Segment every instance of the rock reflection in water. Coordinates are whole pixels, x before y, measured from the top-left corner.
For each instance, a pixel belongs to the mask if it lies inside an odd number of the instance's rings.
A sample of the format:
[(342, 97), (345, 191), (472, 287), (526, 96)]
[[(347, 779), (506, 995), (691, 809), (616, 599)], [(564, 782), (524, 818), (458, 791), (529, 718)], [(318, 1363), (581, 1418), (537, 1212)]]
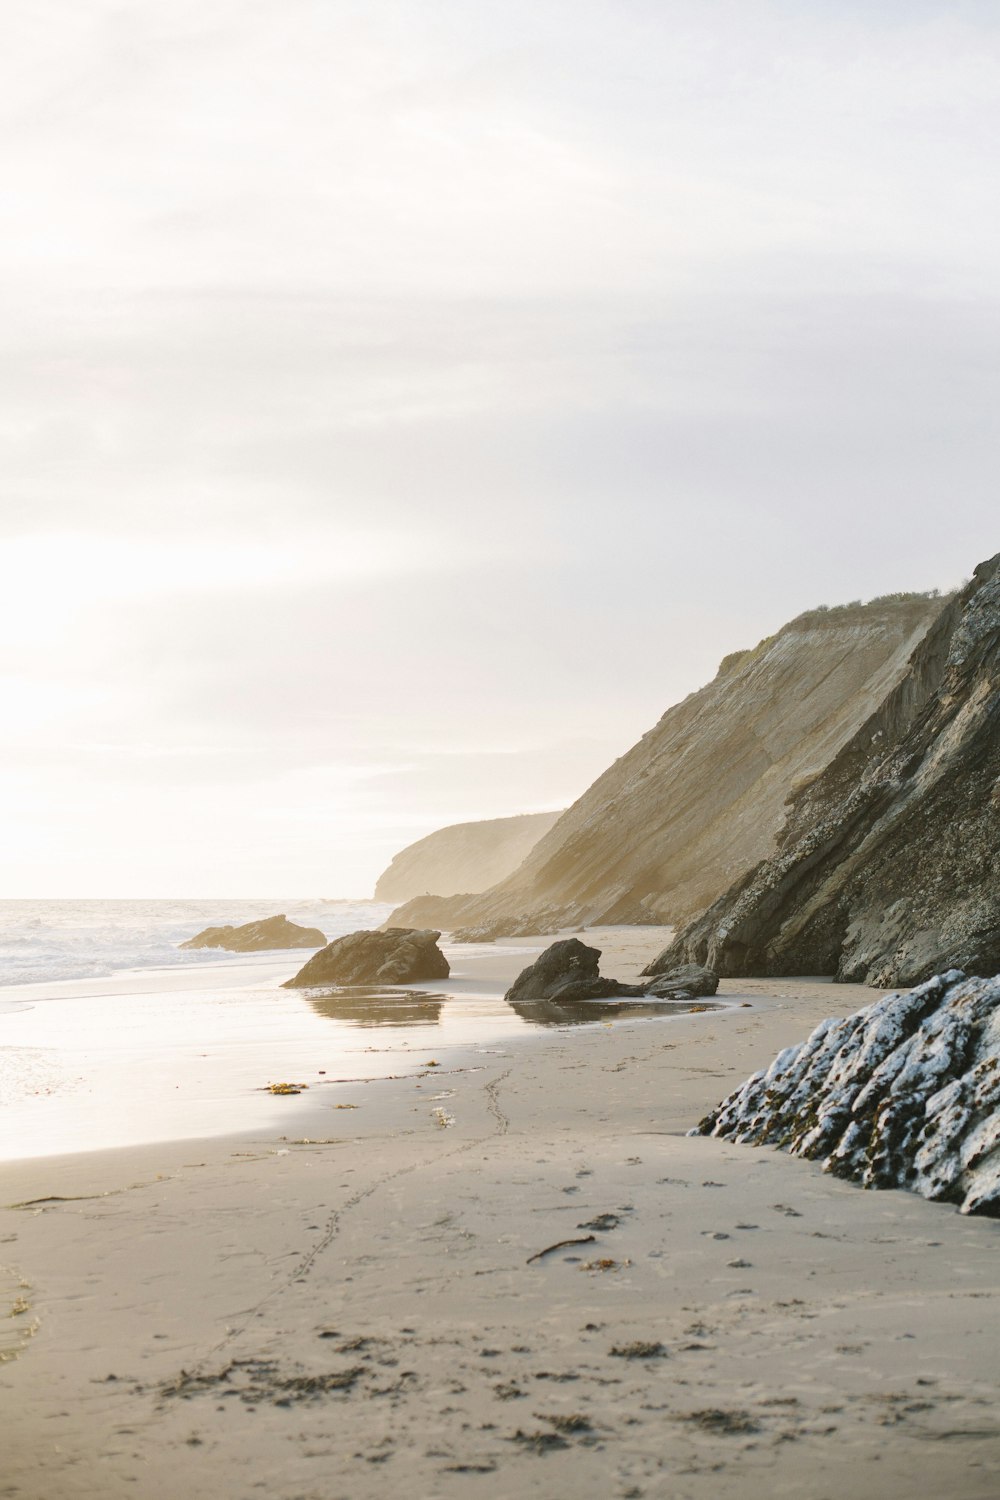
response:
[[(433, 1026), (441, 1024), (445, 1003), (452, 997), (439, 993), (387, 987), (357, 985), (310, 992), (305, 996), (316, 1013), (347, 1025), (361, 1027), (390, 1027)], [(725, 1007), (697, 1000), (679, 1002), (639, 998), (633, 1001), (560, 1001), (556, 1000), (487, 1002), (483, 1014), (496, 1016), (498, 1008), (508, 1007), (529, 1026), (562, 1027), (641, 1018), (663, 1018), (672, 1015)]]
[(639, 999), (633, 1002), (571, 1001), (545, 1000), (508, 1002), (521, 1019), (532, 1025), (545, 1026), (566, 1026), (592, 1024), (596, 1022), (644, 1018), (659, 1018), (724, 1007), (699, 1001), (681, 1002), (665, 1002)]
[(446, 998), (443, 994), (370, 986), (352, 986), (309, 995), (309, 1003), (318, 1014), (346, 1024), (362, 1027), (379, 1027), (439, 1025), (443, 1005)]

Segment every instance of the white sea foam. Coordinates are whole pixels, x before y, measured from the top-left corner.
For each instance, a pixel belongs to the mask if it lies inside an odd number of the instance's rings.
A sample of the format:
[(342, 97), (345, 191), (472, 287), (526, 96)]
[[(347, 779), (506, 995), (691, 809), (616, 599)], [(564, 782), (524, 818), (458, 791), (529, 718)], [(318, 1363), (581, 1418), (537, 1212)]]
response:
[(183, 951), (178, 945), (209, 925), (238, 924), (283, 912), (298, 924), (319, 927), (329, 940), (355, 930), (378, 926), (393, 908), (370, 902), (273, 898), (264, 900), (126, 900), (0, 901), (0, 986), (106, 976), (128, 970), (173, 967), (193, 967), (227, 960), (219, 950)]

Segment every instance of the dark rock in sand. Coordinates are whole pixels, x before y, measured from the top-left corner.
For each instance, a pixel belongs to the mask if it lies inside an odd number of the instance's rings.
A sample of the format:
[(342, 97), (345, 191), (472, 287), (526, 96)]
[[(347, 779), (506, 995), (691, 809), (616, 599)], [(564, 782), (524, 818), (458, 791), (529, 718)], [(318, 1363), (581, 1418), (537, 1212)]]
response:
[(892, 993), (846, 1019), (823, 1021), (802, 1045), (784, 1049), (766, 1070), (755, 1074), (692, 1131), (754, 1145), (772, 1145), (821, 1162), (826, 1170), (870, 1188), (907, 1188), (933, 1200), (957, 1204), (962, 1213), (1000, 1217), (1000, 978), (969, 978), (956, 969), (934, 977), (909, 993)]
[(642, 986), (627, 985), (599, 974), (600, 950), (587, 946), (574, 937), (553, 944), (531, 965), (523, 970), (504, 997), (509, 1002), (539, 1000), (593, 1000), (621, 996), (637, 997), (646, 993)]
[(386, 931), (361, 931), (343, 936), (320, 950), (284, 987), (307, 987), (323, 985), (402, 984), (449, 977), (450, 965), (438, 947), (439, 931), (391, 928)]
[(325, 934), (318, 929), (303, 927), (291, 922), (283, 914), (237, 926), (229, 925), (207, 928), (193, 938), (179, 945), (182, 949), (202, 949), (213, 948), (236, 952), (253, 952), (280, 949), (307, 948), (321, 948), (326, 942)]
[(718, 990), (719, 976), (713, 971), (698, 964), (672, 965), (662, 970), (658, 967), (663, 956), (662, 954), (643, 970), (641, 974), (655, 976), (646, 990), (647, 995), (665, 998), (689, 998), (714, 995)]

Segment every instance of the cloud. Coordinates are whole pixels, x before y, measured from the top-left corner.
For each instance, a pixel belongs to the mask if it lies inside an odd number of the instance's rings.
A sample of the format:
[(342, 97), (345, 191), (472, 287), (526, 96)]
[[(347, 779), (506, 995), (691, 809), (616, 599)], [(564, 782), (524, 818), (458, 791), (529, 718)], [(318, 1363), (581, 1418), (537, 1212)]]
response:
[(821, 7), (737, 0), (552, 0), (326, 3), (316, 0), (14, 2), (0, 62), (6, 216), (0, 224), (0, 535), (6, 556), (0, 627), (11, 776), (22, 810), (9, 830), (12, 867), (88, 876), (94, 888), (187, 889), (184, 868), (260, 891), (300, 872), (335, 895), (376, 875), (379, 844), (440, 821), (561, 803), (737, 646), (748, 645), (806, 606), (898, 588), (953, 584), (994, 547), (996, 277), (1000, 216), (993, 187), (1000, 25), (993, 5), (900, 0)]

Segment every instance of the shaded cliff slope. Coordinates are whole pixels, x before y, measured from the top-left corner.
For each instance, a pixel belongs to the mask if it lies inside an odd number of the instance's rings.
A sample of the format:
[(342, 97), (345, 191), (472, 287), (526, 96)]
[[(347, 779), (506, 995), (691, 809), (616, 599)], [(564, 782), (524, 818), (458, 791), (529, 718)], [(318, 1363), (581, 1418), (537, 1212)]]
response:
[[(671, 709), (628, 753), (614, 763), (556, 823), (511, 876), (477, 899), (414, 905), (413, 920), (449, 928), (535, 915), (554, 925), (580, 922), (679, 923), (699, 911), (774, 850), (790, 793), (822, 772), (905, 675), (910, 656), (942, 609), (942, 600), (919, 595), (810, 611), (752, 649), (725, 658), (714, 681)], [(411, 920), (409, 907), (392, 920)]]
[(479, 893), (502, 880), (518, 867), (541, 837), (553, 826), (560, 813), (550, 812), (457, 824), (436, 831), (400, 851), (377, 882), (374, 894), (375, 901), (402, 902), (430, 893), (450, 897), (458, 892)]
[(988, 977), (1000, 968), (1000, 554), (978, 567), (970, 586), (948, 603), (916, 651), (907, 671), (817, 780), (795, 797), (777, 853), (740, 881), (684, 931), (658, 963), (704, 962), (726, 975), (818, 973), (877, 986), (912, 985), (950, 967)]

